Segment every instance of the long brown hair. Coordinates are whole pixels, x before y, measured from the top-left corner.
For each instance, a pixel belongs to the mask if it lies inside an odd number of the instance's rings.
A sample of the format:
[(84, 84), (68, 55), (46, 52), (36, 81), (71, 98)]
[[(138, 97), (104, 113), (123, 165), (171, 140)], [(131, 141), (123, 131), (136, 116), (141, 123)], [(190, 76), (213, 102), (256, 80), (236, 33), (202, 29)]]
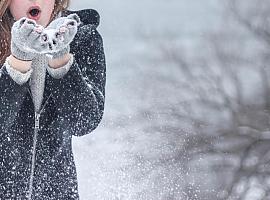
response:
[[(0, 0), (0, 64), (3, 64), (6, 58), (6, 57), (10, 55), (10, 51), (11, 33), (11, 29), (13, 22), (14, 24), (14, 19), (10, 12), (8, 8), (11, 1), (12, 0)], [(69, 0), (55, 0), (55, 4), (51, 19), (52, 20), (62, 11), (64, 11), (69, 5)]]

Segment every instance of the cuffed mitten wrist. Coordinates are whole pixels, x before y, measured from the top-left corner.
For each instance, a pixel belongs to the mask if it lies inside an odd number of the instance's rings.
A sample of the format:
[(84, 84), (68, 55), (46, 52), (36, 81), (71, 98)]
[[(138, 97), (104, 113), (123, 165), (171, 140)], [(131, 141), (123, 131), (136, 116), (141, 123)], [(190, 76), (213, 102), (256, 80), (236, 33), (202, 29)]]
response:
[(52, 55), (52, 59), (57, 59), (62, 57), (70, 52), (70, 47), (68, 44), (68, 46), (61, 50), (53, 54)]
[(23, 73), (15, 69), (9, 64), (8, 60), (7, 58), (4, 64), (4, 68), (5, 67), (7, 72), (10, 76), (17, 84), (21, 85), (27, 82), (29, 79), (33, 71), (33, 70), (31, 67), (30, 70), (25, 73)]
[(32, 61), (35, 55), (34, 53), (21, 51), (12, 41), (11, 48), (11, 54), (16, 58), (20, 60), (27, 61)]

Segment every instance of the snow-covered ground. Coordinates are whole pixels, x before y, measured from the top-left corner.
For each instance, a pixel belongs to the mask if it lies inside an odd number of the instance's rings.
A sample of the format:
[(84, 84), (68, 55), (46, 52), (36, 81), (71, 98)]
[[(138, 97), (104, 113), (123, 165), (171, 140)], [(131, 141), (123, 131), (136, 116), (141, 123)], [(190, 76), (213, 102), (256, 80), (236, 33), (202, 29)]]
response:
[(103, 0), (79, 1), (73, 1), (71, 5), (72, 9), (94, 8), (100, 13), (101, 19), (99, 30), (103, 37), (107, 63), (106, 105), (104, 118), (100, 126), (91, 134), (73, 140), (73, 147), (77, 168), (81, 200), (158, 200), (173, 199), (178, 200), (181, 196), (181, 184), (186, 177), (180, 165), (176, 165), (168, 159), (181, 147), (181, 139), (173, 145), (168, 143), (168, 138), (172, 137), (161, 132), (145, 130), (145, 127), (150, 127), (152, 123), (169, 120), (161, 115), (152, 117), (147, 115), (147, 110), (155, 107), (152, 103), (171, 103), (175, 96), (161, 83), (153, 82), (162, 94), (154, 94), (145, 83), (151, 84), (151, 79), (156, 70), (165, 70), (165, 73), (170, 73), (170, 66), (159, 67), (155, 68), (155, 64), (148, 60), (148, 58), (159, 60), (155, 44), (167, 34), (171, 34), (174, 39), (190, 49), (196, 46), (196, 42), (202, 38), (205, 32), (218, 28), (220, 17), (220, 8), (216, 0), (199, 1), (195, 0), (115, 0), (111, 1)]

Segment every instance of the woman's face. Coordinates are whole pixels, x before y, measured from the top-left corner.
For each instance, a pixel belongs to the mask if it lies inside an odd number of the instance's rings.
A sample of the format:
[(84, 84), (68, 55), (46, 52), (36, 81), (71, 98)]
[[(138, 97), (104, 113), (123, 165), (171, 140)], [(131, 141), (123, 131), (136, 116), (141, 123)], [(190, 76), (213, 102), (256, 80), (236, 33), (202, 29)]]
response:
[(49, 24), (50, 19), (54, 8), (55, 0), (11, 0), (9, 7), (11, 13), (15, 19), (15, 20), (19, 20), (20, 18), (25, 17), (35, 20), (37, 24), (41, 25), (45, 27)]

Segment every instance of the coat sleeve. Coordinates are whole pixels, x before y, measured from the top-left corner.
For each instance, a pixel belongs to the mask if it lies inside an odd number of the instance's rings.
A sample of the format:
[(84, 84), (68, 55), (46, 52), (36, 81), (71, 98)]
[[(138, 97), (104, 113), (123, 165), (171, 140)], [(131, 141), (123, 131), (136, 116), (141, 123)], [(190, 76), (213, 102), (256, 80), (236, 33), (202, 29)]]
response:
[(101, 36), (94, 26), (86, 25), (79, 29), (78, 33), (71, 47), (71, 51), (74, 55), (73, 59), (73, 63), (69, 70), (62, 78), (56, 79), (50, 76), (51, 85), (50, 88), (53, 94), (52, 96), (55, 102), (57, 113), (58, 124), (60, 124), (73, 135), (78, 136), (82, 136), (87, 134), (94, 130), (98, 125), (103, 117), (105, 98), (106, 67), (103, 45), (103, 41)]
[(5, 63), (3, 66), (0, 66), (0, 124), (0, 134), (7, 130), (12, 126), (15, 121), (16, 117), (18, 114), (25, 98), (26, 94), (28, 91), (29, 85), (28, 81), (22, 84), (18, 84), (18, 83), (14, 81), (7, 71)]

